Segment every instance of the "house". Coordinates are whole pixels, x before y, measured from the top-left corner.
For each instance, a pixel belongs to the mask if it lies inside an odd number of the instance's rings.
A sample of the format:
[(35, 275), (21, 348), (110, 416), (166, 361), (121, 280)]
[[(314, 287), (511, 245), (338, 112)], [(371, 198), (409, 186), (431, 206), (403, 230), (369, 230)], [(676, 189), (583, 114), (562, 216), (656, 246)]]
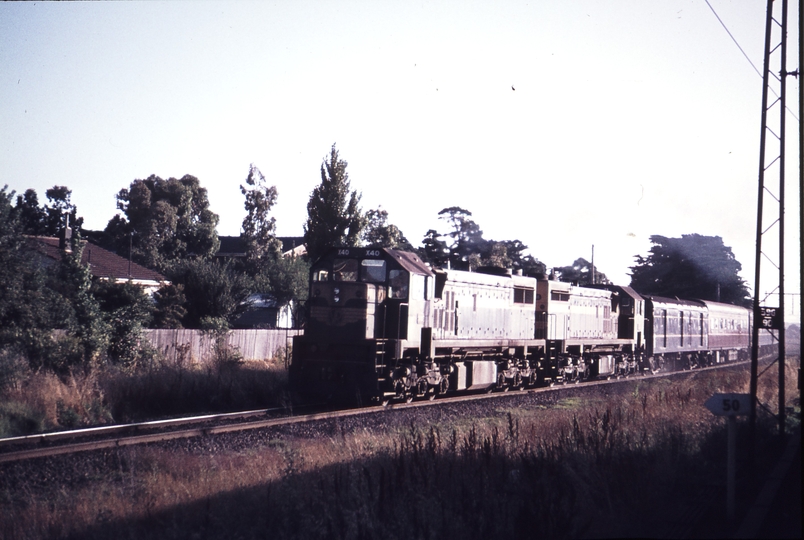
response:
[[(85, 240), (80, 240), (83, 247), (81, 262), (89, 267), (92, 277), (96, 279), (121, 281), (129, 281), (143, 287), (147, 293), (152, 294), (162, 285), (170, 282), (164, 276), (157, 272), (149, 269)], [(49, 265), (58, 263), (64, 254), (70, 251), (69, 232), (67, 239), (55, 237), (29, 236), (28, 238), (32, 243), (33, 247), (42, 257), (44, 264)]]
[[(248, 299), (249, 309), (233, 322), (233, 327), (238, 329), (251, 328), (293, 328), (293, 302), (283, 306), (278, 305), (275, 299), (255, 293)], [(224, 260), (232, 260), (246, 257), (246, 246), (242, 236), (219, 236), (220, 246), (216, 258)], [(291, 257), (298, 257), (306, 254), (306, 248), (303, 237), (276, 237), (282, 244), (282, 256), (286, 258)]]
[(293, 317), (293, 302), (280, 307), (274, 298), (265, 296), (258, 294), (253, 294), (248, 298), (249, 308), (232, 323), (233, 328), (238, 329), (267, 328), (294, 328)]

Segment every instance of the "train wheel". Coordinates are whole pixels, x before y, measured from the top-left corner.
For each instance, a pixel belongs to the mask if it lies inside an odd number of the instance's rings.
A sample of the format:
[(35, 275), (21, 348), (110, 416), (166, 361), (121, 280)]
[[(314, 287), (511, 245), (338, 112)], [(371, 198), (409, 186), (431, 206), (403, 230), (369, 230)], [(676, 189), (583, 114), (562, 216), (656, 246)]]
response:
[(427, 396), (428, 390), (428, 385), (425, 379), (420, 379), (417, 384), (416, 391), (418, 397), (423, 398)]
[(443, 395), (444, 393), (445, 395), (448, 389), (448, 382), (446, 378), (442, 379), (439, 385), (439, 393)]

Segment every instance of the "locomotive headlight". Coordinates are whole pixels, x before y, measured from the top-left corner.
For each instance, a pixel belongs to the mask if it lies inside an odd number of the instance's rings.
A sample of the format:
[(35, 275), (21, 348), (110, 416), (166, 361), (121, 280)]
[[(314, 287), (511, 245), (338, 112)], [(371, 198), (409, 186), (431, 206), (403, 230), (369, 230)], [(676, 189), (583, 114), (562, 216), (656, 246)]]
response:
[(339, 301), (339, 297), (337, 296), (335, 296), (333, 300), (334, 300), (334, 302), (338, 303)]
[(339, 288), (334, 288), (334, 290), (333, 290), (335, 295), (338, 295), (340, 292)]

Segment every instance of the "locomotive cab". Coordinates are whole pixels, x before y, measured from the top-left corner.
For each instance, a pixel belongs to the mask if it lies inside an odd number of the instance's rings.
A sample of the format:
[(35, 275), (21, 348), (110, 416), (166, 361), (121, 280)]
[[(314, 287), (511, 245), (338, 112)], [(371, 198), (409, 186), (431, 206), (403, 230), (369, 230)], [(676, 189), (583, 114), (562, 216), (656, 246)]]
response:
[[(336, 343), (351, 343), (359, 339), (406, 340), (417, 337), (421, 326), (427, 326), (426, 315), (429, 289), (432, 289), (433, 273), (414, 255), (387, 249), (338, 248), (316, 262), (311, 269), (311, 276), (308, 306), (309, 310), (305, 333), (309, 338)], [(412, 310), (415, 315), (422, 311), (426, 317), (410, 316)]]

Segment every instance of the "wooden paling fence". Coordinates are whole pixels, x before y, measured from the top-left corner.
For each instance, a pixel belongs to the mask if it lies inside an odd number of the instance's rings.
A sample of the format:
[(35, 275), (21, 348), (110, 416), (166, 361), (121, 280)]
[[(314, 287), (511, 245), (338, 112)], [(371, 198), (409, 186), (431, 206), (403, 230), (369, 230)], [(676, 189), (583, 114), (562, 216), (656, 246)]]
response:
[[(145, 329), (142, 336), (149, 341), (153, 347), (168, 360), (182, 360), (177, 356), (186, 354), (190, 363), (205, 363), (211, 360), (215, 342), (214, 336), (200, 330), (180, 329)], [(268, 360), (283, 354), (290, 349), (293, 336), (301, 334), (303, 330), (281, 329), (249, 329), (247, 330), (232, 330), (227, 333), (227, 345), (237, 350), (244, 360)]]

